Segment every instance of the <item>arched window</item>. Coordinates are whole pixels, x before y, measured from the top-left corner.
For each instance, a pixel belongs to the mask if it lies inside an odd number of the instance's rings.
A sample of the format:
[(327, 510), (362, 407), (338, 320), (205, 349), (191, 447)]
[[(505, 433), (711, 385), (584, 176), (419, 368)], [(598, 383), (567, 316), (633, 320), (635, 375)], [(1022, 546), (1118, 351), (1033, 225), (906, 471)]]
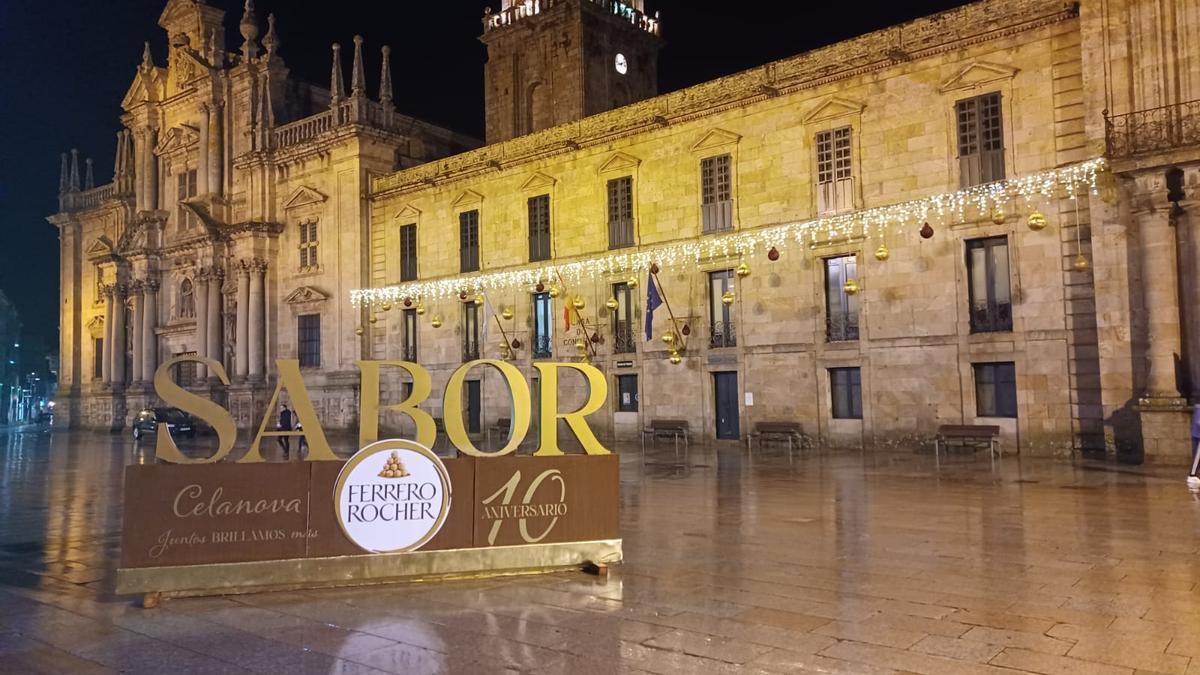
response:
[(195, 314), (195, 305), (194, 288), (192, 280), (184, 278), (179, 285), (178, 313), (180, 318), (194, 318)]

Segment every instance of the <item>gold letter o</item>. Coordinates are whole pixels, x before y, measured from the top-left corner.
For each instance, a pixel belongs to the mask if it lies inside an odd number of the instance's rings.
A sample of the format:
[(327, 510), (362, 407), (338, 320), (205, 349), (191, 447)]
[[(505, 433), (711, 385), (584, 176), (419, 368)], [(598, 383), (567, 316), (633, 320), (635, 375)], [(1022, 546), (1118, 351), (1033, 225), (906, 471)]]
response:
[[(483, 359), (465, 363), (454, 372), (447, 383), (443, 399), (443, 415), (446, 433), (450, 441), (457, 449), (465, 454), (478, 457), (498, 457), (514, 452), (527, 434), (531, 418), (531, 398), (529, 389), (519, 370), (503, 360)], [(507, 382), (512, 403), (511, 414), (512, 433), (506, 446), (493, 453), (481, 452), (470, 441), (464, 422), (462, 410), (462, 391), (466, 374), (476, 365), (488, 365), (497, 369)]]

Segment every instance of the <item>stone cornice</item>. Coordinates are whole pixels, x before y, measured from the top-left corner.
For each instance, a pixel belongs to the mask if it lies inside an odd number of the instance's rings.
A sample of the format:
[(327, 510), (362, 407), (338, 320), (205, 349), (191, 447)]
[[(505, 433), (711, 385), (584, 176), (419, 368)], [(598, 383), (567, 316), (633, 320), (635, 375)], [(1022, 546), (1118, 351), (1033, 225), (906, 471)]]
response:
[(800, 91), (894, 67), (901, 64), (1077, 18), (1077, 4), (1054, 0), (986, 0), (895, 26), (604, 113), (377, 178), (371, 185), (372, 197), (406, 193), (448, 181), (468, 179), (487, 172), (534, 160), (542, 160), (670, 125), (695, 120)]

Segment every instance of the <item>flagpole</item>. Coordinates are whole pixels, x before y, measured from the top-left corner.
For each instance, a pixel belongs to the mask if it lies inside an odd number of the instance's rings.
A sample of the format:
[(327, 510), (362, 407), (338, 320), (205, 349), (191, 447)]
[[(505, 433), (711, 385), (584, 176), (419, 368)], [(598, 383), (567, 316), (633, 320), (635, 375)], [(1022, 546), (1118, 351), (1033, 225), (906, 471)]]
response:
[[(491, 313), (506, 343), (511, 347), (511, 343), (508, 338), (503, 326), (498, 315), (497, 315), (495, 311), (494, 306), (491, 306)], [(485, 294), (481, 292), (481, 295), (485, 295)]]
[[(678, 321), (674, 315), (666, 295), (658, 278), (657, 272), (650, 271), (651, 276), (659, 291), (659, 294), (662, 299), (664, 304), (668, 311), (669, 317), (672, 323), (672, 334), (678, 334), (677, 327)], [(677, 336), (677, 338), (682, 337), (686, 338), (686, 336)]]
[[(577, 325), (583, 332), (589, 353), (593, 356), (595, 355), (595, 347), (590, 334), (587, 329), (582, 316), (578, 309), (571, 304), (569, 308), (574, 311), (577, 321)], [(560, 285), (565, 291), (566, 287), (559, 271), (555, 268), (555, 274), (558, 279)]]

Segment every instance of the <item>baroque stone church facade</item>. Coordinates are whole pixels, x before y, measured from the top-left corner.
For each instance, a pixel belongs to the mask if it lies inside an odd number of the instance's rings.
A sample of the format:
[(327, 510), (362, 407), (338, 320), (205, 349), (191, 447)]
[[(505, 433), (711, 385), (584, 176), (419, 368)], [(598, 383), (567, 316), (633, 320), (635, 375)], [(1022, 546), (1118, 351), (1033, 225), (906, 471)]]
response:
[[(1200, 243), (1191, 214), (1200, 177), (1200, 14), (1197, 1), (985, 0), (662, 96), (655, 91), (662, 24), (639, 0), (508, 0), (483, 15), (486, 144), (405, 115), (393, 103), (388, 49), (371, 99), (358, 38), (353, 44), (348, 88), (337, 44), (327, 87), (297, 81), (285, 65), (273, 16), (262, 29), (251, 1), (243, 8), (237, 51), (222, 44), (224, 12), (197, 0), (170, 0), (159, 21), (169, 39), (168, 63), (158, 66), (147, 49), (123, 103), (113, 182), (94, 187), (90, 162), (64, 154), (57, 225), (62, 247), (60, 423), (121, 430), (154, 397), (150, 379), (164, 360), (189, 352), (219, 360), (233, 379), (226, 387), (201, 368), (180, 366), (170, 376), (229, 407), (240, 427), (256, 426), (273, 387), (275, 359), (298, 359), (324, 426), (355, 428), (360, 379), (354, 362), (364, 358), (417, 361), (433, 373), (435, 393), (424, 406), (439, 417), (460, 406), (480, 444), (508, 413), (503, 381), (483, 366), (471, 371), (463, 402), (438, 400), (450, 372), (474, 358), (506, 359), (533, 379), (537, 360), (586, 360), (604, 371), (613, 395), (592, 424), (608, 438), (634, 440), (655, 420), (684, 420), (697, 439), (743, 439), (764, 422), (799, 423), (805, 435), (825, 445), (874, 446), (926, 444), (942, 424), (996, 424), (1007, 452), (1043, 454), (1091, 450), (1166, 461), (1187, 455), (1189, 406), (1200, 384)], [(383, 401), (399, 401), (409, 389), (396, 368), (382, 383)], [(581, 404), (578, 381), (563, 382), (561, 407)], [(385, 412), (383, 427), (407, 432), (405, 418)]]

